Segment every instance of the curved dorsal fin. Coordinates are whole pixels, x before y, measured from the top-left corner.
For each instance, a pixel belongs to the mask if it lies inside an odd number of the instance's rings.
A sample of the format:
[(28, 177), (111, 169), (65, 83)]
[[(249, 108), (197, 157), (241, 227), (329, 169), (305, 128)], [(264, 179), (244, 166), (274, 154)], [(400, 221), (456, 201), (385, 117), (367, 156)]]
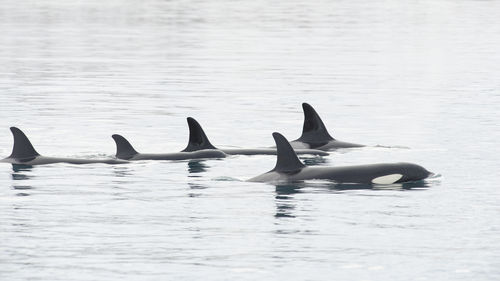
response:
[(298, 158), (295, 152), (286, 138), (279, 133), (275, 132), (272, 134), (275, 141), (277, 149), (277, 160), (276, 165), (273, 171), (280, 172), (294, 172), (299, 170), (305, 167), (305, 166)]
[(302, 105), (304, 113), (304, 118), (303, 131), (301, 137), (296, 141), (300, 141), (313, 144), (318, 144), (327, 142), (334, 139), (328, 132), (324, 124), (319, 116), (312, 106), (307, 103), (303, 103)]
[(189, 141), (187, 147), (181, 152), (189, 152), (201, 150), (206, 149), (218, 149), (211, 144), (199, 123), (192, 117), (188, 117), (187, 120), (189, 128)]
[(120, 159), (129, 159), (131, 158), (138, 153), (129, 142), (129, 141), (122, 136), (117, 134), (113, 134), (112, 137), (114, 140), (116, 144), (117, 151), (116, 152), (116, 157)]
[(21, 130), (16, 127), (9, 127), (13, 135), (14, 141), (13, 149), (11, 154), (8, 158), (22, 159), (33, 158), (40, 155), (35, 149), (25, 134)]

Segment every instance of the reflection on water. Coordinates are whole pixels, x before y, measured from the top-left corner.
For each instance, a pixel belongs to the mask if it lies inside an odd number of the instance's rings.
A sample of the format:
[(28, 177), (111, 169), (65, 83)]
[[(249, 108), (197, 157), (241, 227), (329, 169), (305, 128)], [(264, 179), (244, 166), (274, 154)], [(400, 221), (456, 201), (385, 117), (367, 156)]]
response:
[(131, 168), (124, 165), (120, 166), (114, 166), (113, 168), (114, 176), (120, 178), (124, 177), (128, 177), (128, 176), (132, 175), (132, 170)]
[(296, 207), (296, 200), (295, 195), (301, 193), (307, 193), (311, 192), (318, 193), (338, 193), (339, 191), (356, 190), (388, 190), (397, 191), (420, 190), (430, 188), (434, 183), (423, 180), (414, 182), (406, 183), (384, 185), (362, 184), (341, 184), (333, 182), (325, 181), (318, 182), (310, 181), (297, 182), (284, 184), (275, 184), (275, 190), (276, 194), (275, 198), (276, 208), (276, 212), (275, 217), (296, 217), (293, 213)]
[(333, 183), (331, 184), (325, 184), (328, 189), (333, 191), (350, 190), (362, 190), (366, 189), (381, 190), (403, 190), (403, 184), (378, 185), (370, 184), (344, 183), (338, 184), (340, 183)]
[(30, 194), (29, 193), (20, 192), (15, 194), (17, 195), (15, 196), (30, 196)]
[(299, 193), (302, 186), (291, 184), (280, 184), (275, 187), (276, 194), (275, 199), (276, 207), (276, 211), (275, 218), (281, 218), (283, 217), (292, 218), (296, 216), (293, 213), (296, 207), (296, 199), (294, 198), (294, 194)]
[(384, 184), (335, 184), (328, 189), (335, 190), (358, 190), (362, 189), (385, 190), (398, 190), (402, 191), (407, 190), (417, 190), (429, 188), (431, 187), (431, 183), (425, 180), (410, 182), (390, 184), (382, 185)]
[(200, 192), (196, 192), (196, 190), (200, 190), (207, 189), (208, 187), (207, 185), (203, 185), (203, 184), (189, 182), (188, 184), (190, 188), (192, 191), (188, 193), (188, 196), (191, 197), (199, 197), (203, 195), (204, 194)]
[[(188, 163), (188, 172), (191, 174), (195, 174), (205, 172), (208, 167), (205, 163), (205, 160), (190, 160)], [(190, 175), (190, 177), (199, 177), (199, 175)]]
[(282, 184), (280, 184), (276, 185), (275, 188), (277, 196), (277, 197), (282, 196), (284, 196), (291, 195), (302, 192), (299, 190), (301, 189), (306, 185), (302, 182), (298, 183)]
[(34, 166), (29, 165), (19, 164), (12, 164), (12, 169), (14, 172), (25, 171), (31, 171), (33, 167)]
[(279, 195), (292, 195), (298, 193), (304, 192), (304, 188), (312, 189), (321, 192), (348, 190), (401, 190), (422, 189), (429, 188), (436, 183), (425, 180), (412, 182), (391, 184), (369, 184), (347, 183), (338, 183), (326, 180), (322, 180), (320, 181), (300, 181), (291, 183), (274, 185), (276, 186), (276, 193)]
[(189, 185), (191, 189), (205, 189), (209, 187), (207, 186), (202, 184), (189, 182), (188, 185)]
[(133, 180), (133, 170), (130, 166), (126, 165), (115, 165), (117, 166), (113, 166), (112, 173), (114, 175), (113, 179), (113, 183), (117, 184), (119, 184), (114, 187), (118, 188), (123, 188), (123, 185)]
[[(12, 184), (12, 188), (16, 190), (30, 190), (34, 188), (31, 185), (23, 184), (25, 180), (26, 181), (31, 179), (34, 177), (30, 174), (31, 170), (32, 172), (33, 166), (28, 165), (24, 165), (12, 164), (12, 171), (11, 177), (13, 181)], [(17, 195), (15, 196), (29, 196), (30, 194), (26, 192), (20, 192), (15, 194)]]

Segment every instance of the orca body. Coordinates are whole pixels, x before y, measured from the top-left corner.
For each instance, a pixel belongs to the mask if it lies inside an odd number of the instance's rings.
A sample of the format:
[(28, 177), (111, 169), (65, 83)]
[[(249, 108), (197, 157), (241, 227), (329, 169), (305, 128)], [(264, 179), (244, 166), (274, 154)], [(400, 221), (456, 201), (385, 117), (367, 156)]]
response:
[(0, 162), (6, 163), (10, 163), (14, 165), (27, 165), (27, 166), (48, 164), (59, 163), (82, 164), (104, 163), (105, 164), (120, 164), (127, 163), (127, 161), (112, 159), (87, 159), (71, 158), (49, 157), (40, 155), (35, 149), (25, 134), (19, 129), (15, 127), (11, 127), (10, 129), (13, 135), (14, 141), (13, 149), (11, 155), (4, 159), (0, 160)]
[[(240, 148), (223, 148), (219, 150), (221, 150), (225, 153), (229, 155), (277, 155), (277, 150), (273, 148), (254, 148), (250, 149)], [(325, 156), (330, 155), (324, 151), (320, 150), (312, 149), (297, 149), (296, 152), (298, 155), (302, 155), (307, 154), (319, 156)]]
[(301, 137), (295, 140), (290, 142), (291, 146), (295, 149), (302, 149), (306, 148), (326, 151), (341, 148), (349, 148), (362, 147), (365, 145), (340, 141), (333, 138), (328, 132), (322, 120), (312, 106), (306, 103), (302, 104), (304, 115), (303, 131)]
[(248, 180), (251, 182), (290, 182), (314, 179), (320, 179), (331, 180), (337, 183), (377, 184), (390, 184), (417, 181), (428, 177), (432, 174), (424, 168), (418, 165), (410, 163), (391, 163), (360, 165), (355, 166), (333, 167), (306, 167), (298, 158), (289, 142), (280, 133), (273, 133), (278, 151), (277, 162), (274, 169), (266, 173)]
[(116, 157), (119, 159), (132, 160), (184, 160), (197, 159), (220, 158), (225, 158), (226, 154), (218, 149), (210, 147), (209, 145), (200, 145), (200, 137), (190, 132), (190, 136), (188, 146), (180, 152), (168, 153), (140, 153), (136, 151), (127, 139), (120, 135), (116, 134), (112, 135), (117, 147)]
[[(201, 149), (216, 149), (221, 151), (229, 155), (277, 155), (277, 150), (274, 148), (249, 148), (251, 149), (243, 148), (218, 148), (212, 145), (209, 140), (201, 126), (194, 118), (188, 116), (187, 120), (189, 128), (190, 134), (190, 139), (188, 147), (184, 150), (193, 151)], [(298, 149), (294, 152), (301, 155), (304, 154), (308, 154), (322, 156), (326, 156), (329, 154), (325, 151), (314, 149)]]

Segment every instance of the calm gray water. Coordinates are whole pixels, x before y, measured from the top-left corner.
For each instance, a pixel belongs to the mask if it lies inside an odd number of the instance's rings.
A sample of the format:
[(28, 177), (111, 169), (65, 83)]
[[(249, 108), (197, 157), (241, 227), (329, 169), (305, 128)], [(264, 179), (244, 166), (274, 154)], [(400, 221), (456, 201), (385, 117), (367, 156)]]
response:
[(57, 164), (16, 170), (6, 163), (0, 166), (0, 280), (500, 280), (499, 154), (500, 122), (500, 1), (398, 1), (212, 1), (108, 0), (104, 1), (2, 0), (0, 10), (0, 157), (9, 155), (13, 143), (8, 127), (17, 126), (25, 131), (41, 154), (54, 156), (111, 157), (115, 151), (112, 133), (124, 134), (140, 152), (177, 152), (185, 147), (188, 136), (186, 116), (196, 117), (216, 146), (260, 147), (273, 145), (271, 133), (277, 130), (292, 140), (300, 135), (302, 124), (301, 102), (311, 103), (337, 139), (370, 145), (364, 148), (337, 151), (322, 159), (311, 157), (304, 160), (313, 165), (339, 165), (405, 161), (417, 163), (440, 175), (408, 191), (397, 185), (382, 189), (345, 190), (333, 184), (319, 181), (280, 186), (243, 182), (274, 167), (275, 156), (236, 156), (223, 160), (138, 162), (118, 166)]

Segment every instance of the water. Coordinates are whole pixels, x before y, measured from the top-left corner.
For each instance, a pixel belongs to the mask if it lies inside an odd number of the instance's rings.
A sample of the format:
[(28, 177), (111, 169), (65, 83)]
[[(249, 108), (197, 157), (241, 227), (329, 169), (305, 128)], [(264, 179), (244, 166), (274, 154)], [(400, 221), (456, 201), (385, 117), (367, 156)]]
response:
[(395, 185), (385, 189), (347, 189), (320, 181), (285, 186), (243, 182), (274, 167), (273, 156), (235, 156), (224, 160), (139, 162), (114, 166), (100, 164), (81, 166), (62, 164), (17, 169), (5, 164), (0, 166), (0, 280), (333, 280), (499, 280), (500, 272), (499, 166), (500, 42), (500, 2), (496, 1), (240, 1), (55, 1), (1, 1), (0, 12), (0, 156), (9, 156), (12, 144), (9, 126), (18, 126), (26, 132), (40, 153), (51, 156), (112, 157), (115, 147), (110, 135), (117, 132), (129, 138), (139, 152), (177, 152), (185, 147), (188, 136), (186, 116), (196, 117), (216, 146), (257, 147), (274, 145), (270, 134), (277, 130), (291, 139), (299, 137), (302, 124), (301, 102), (310, 102), (317, 110), (336, 139), (369, 145), (369, 147), (334, 152), (323, 159), (304, 159), (312, 165), (339, 165), (404, 161), (418, 163), (441, 176), (407, 190)]

